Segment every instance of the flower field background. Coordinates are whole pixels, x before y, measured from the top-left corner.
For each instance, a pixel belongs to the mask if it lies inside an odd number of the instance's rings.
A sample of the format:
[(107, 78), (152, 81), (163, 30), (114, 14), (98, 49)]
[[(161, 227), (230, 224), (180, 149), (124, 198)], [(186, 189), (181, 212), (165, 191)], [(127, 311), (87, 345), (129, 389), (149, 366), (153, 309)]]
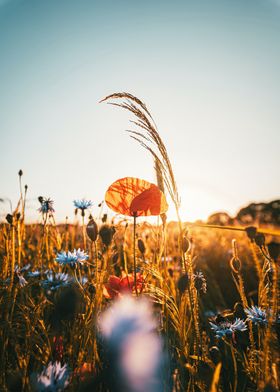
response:
[[(130, 134), (154, 157), (157, 185), (143, 180), (124, 177), (104, 190), (106, 204), (118, 214), (112, 219), (105, 214), (91, 215), (92, 200), (75, 200), (73, 205), (81, 224), (55, 224), (55, 202), (42, 196), (38, 197), (38, 213), (41, 218), (40, 224), (25, 224), (25, 202), (28, 189), (22, 187), (23, 172), (19, 171), (20, 193), (18, 205), (0, 226), (1, 298), (1, 332), (0, 384), (3, 391), (129, 391), (136, 392), (169, 391), (277, 391), (279, 387), (278, 375), (280, 326), (279, 311), (279, 227), (270, 225), (260, 228), (253, 225), (235, 227), (206, 225), (200, 227), (182, 222), (180, 218), (180, 198), (167, 150), (145, 105), (135, 97), (121, 93), (105, 98), (136, 116), (133, 122), (137, 129)], [(166, 197), (176, 206), (178, 222), (167, 222), (168, 207)], [(139, 216), (158, 215), (158, 224), (147, 223)]]

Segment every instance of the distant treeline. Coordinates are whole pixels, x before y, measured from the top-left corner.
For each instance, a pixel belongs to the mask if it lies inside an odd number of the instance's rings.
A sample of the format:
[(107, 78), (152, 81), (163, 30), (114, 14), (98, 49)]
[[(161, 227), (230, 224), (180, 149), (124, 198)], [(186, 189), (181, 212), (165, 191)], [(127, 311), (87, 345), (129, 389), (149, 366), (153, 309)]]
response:
[(244, 225), (256, 224), (280, 226), (280, 200), (275, 200), (268, 203), (252, 203), (245, 207), (240, 209), (236, 216), (232, 217), (225, 212), (218, 212), (210, 215), (207, 221), (208, 224), (225, 225), (239, 224)]

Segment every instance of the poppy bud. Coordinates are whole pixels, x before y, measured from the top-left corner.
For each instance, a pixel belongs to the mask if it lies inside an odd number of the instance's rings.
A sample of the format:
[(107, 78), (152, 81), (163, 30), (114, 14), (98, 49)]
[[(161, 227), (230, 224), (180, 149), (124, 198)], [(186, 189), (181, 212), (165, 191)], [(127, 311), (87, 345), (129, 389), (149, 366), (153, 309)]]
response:
[(118, 252), (117, 252), (113, 254), (112, 259), (113, 264), (116, 264), (118, 262), (119, 256)]
[(25, 189), (26, 192), (28, 188), (28, 187), (27, 183), (24, 187)]
[(20, 218), (21, 214), (19, 213), (17, 213), (16, 216), (17, 222)]
[(39, 195), (38, 200), (42, 205), (42, 203), (44, 199), (42, 196), (40, 196)]
[(98, 227), (94, 219), (91, 219), (88, 223), (86, 229), (87, 234), (91, 241), (95, 242), (97, 238), (98, 234)]
[(272, 241), (267, 245), (269, 254), (271, 258), (275, 261), (277, 260), (280, 254), (280, 243), (277, 243)]
[(13, 215), (9, 214), (7, 214), (6, 217), (7, 222), (11, 225), (13, 224)]
[(171, 268), (169, 268), (168, 271), (170, 277), (172, 278), (174, 274), (174, 270)]
[(108, 216), (107, 214), (103, 214), (102, 221), (104, 224), (107, 220)]
[(236, 302), (234, 306), (234, 316), (235, 318), (246, 319), (247, 317), (246, 313), (244, 311), (243, 305), (241, 303), (237, 302)]
[(189, 276), (186, 272), (186, 274), (182, 275), (179, 279), (177, 283), (177, 287), (181, 295), (185, 292), (189, 284)]
[(23, 171), (20, 169), (18, 173), (19, 176), (21, 177), (23, 175)]
[(259, 246), (261, 248), (265, 246), (265, 237), (263, 233), (258, 233), (255, 238), (255, 241), (258, 247)]
[(114, 228), (109, 226), (110, 225), (105, 224), (100, 228), (99, 232), (99, 236), (100, 236), (102, 241), (104, 245), (108, 247), (111, 243), (115, 230)]
[(144, 255), (146, 250), (145, 248), (145, 245), (142, 239), (138, 239), (138, 247), (139, 251), (143, 254), (141, 255)]
[(250, 239), (252, 243), (253, 242), (257, 234), (257, 228), (254, 226), (249, 226), (245, 228), (245, 230), (249, 239)]
[(218, 347), (216, 346), (212, 346), (209, 350), (210, 357), (214, 364), (217, 365), (220, 361), (221, 363), (221, 353)]
[(184, 236), (182, 240), (182, 249), (185, 254), (190, 248), (190, 243), (187, 237)]
[(91, 283), (88, 287), (88, 290), (92, 297), (94, 297), (96, 293), (96, 289), (94, 285), (92, 284)]

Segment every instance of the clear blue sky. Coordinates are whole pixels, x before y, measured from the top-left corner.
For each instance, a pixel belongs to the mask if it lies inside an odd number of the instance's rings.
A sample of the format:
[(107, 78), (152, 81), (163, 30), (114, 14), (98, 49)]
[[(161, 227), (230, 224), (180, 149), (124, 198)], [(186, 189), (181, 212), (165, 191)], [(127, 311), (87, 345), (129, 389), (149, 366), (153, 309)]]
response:
[[(39, 207), (36, 197), (42, 195), (54, 199), (57, 219), (62, 220), (67, 215), (73, 217), (73, 199), (85, 197), (97, 204), (104, 198), (104, 193), (112, 181), (125, 176), (134, 176), (154, 181), (153, 163), (148, 154), (123, 131), (129, 128), (129, 115), (113, 107), (97, 102), (103, 97), (113, 92), (127, 91), (140, 97), (151, 110), (170, 155), (182, 200), (182, 218), (191, 220), (206, 217), (211, 213), (221, 209), (233, 214), (242, 206), (252, 201), (267, 201), (280, 197), (279, 181), (280, 147), (280, 0), (198, 0), (148, 1), (22, 0), (0, 0), (0, 125), (1, 143), (0, 166), (0, 197), (10, 197), (15, 205), (18, 195), (17, 171), (24, 170), (23, 182), (29, 185), (28, 215), (31, 220), (39, 216), (35, 210)], [(0, 207), (1, 217), (8, 213), (8, 204), (2, 203)], [(168, 218), (174, 218), (172, 208)]]

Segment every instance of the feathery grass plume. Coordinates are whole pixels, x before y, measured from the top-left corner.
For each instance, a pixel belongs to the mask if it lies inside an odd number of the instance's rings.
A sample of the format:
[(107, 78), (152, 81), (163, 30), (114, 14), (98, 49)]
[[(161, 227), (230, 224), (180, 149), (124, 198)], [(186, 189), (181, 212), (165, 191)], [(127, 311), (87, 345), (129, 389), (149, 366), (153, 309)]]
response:
[(105, 341), (110, 369), (111, 370), (110, 377), (114, 375), (117, 377), (113, 380), (114, 386), (113, 391), (142, 392), (160, 392), (164, 389), (161, 374), (164, 358), (162, 342), (156, 331), (157, 323), (154, 317), (151, 305), (148, 301), (142, 298), (137, 300), (131, 297), (124, 297), (117, 301), (108, 309), (102, 314), (99, 323), (102, 335)]

